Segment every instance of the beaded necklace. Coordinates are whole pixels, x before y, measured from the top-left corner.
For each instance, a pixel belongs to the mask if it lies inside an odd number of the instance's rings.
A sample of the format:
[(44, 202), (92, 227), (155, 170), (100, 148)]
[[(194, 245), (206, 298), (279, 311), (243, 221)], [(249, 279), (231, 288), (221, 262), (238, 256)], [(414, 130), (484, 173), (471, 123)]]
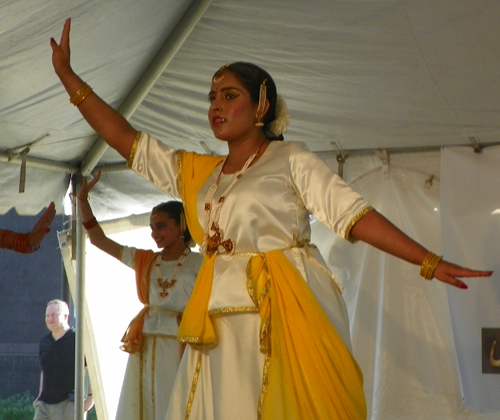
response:
[[(220, 171), (216, 179), (207, 192), (204, 207), (205, 212), (204, 229), (204, 237), (202, 245), (200, 248), (200, 253), (212, 254), (218, 252), (224, 252), (230, 254), (234, 251), (234, 241), (230, 239), (223, 240), (223, 235), (218, 225), (221, 209), (226, 197), (235, 184), (246, 172), (258, 155), (265, 142), (265, 139), (260, 145), (256, 152), (249, 157), (240, 171), (220, 197), (215, 207), (214, 212), (213, 221), (211, 225), (210, 224), (212, 209), (212, 203), (213, 197), (218, 188), (221, 177), (227, 157), (223, 160)], [(210, 231), (214, 232), (210, 237)]]
[(179, 271), (183, 264), (186, 257), (191, 251), (189, 247), (186, 248), (179, 258), (177, 264), (172, 273), (170, 282), (167, 278), (163, 279), (163, 275), (160, 268), (162, 253), (159, 253), (156, 259), (155, 265), (157, 273), (157, 283), (160, 289), (159, 295), (162, 297), (167, 297), (169, 294), (168, 289), (174, 286), (177, 280), (176, 277)]

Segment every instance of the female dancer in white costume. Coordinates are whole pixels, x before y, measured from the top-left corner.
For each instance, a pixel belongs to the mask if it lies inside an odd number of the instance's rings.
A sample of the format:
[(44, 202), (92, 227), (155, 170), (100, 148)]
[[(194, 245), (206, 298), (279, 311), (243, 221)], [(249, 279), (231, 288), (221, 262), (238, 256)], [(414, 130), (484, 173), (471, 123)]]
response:
[(96, 95), (73, 71), (70, 64), (69, 32), (71, 22), (67, 20), (59, 44), (52, 38), (53, 62), (56, 73), (82, 115), (110, 146), (116, 149), (136, 172), (160, 188), (183, 199), (190, 231), (204, 254), (204, 260), (177, 336), (189, 345), (182, 359), (165, 419), (227, 420), (328, 419), (365, 419), (366, 413), (360, 371), (350, 352), (347, 318), (340, 291), (328, 272), (318, 251), (310, 244), (309, 212), (348, 240), (361, 240), (414, 264), (422, 265), (422, 275), (463, 288), (468, 287), (456, 277), (490, 276), (491, 272), (470, 270), (442, 260), (408, 237), (372, 208), (302, 144), (282, 141), (284, 112), (278, 101), (274, 82), (267, 72), (250, 63), (234, 63), (223, 67), (214, 75), (210, 92), (209, 123), (216, 138), (227, 142), (229, 151), (225, 158), (175, 151), (137, 130)]
[(182, 202), (171, 201), (158, 205), (153, 209), (150, 217), (151, 235), (156, 244), (163, 251), (157, 252), (120, 245), (107, 237), (95, 219), (88, 201), (88, 193), (101, 177), (99, 172), (89, 183), (84, 179), (77, 196), (80, 202), (79, 209), (91, 243), (136, 271), (137, 296), (145, 306), (131, 323), (123, 338), (122, 349), (130, 353), (125, 374), (116, 416), (120, 420), (164, 420), (168, 403), (184, 346), (177, 339), (178, 325), (187, 302), (191, 295), (197, 274), (202, 262), (201, 254), (190, 252), (191, 236), (186, 226)]

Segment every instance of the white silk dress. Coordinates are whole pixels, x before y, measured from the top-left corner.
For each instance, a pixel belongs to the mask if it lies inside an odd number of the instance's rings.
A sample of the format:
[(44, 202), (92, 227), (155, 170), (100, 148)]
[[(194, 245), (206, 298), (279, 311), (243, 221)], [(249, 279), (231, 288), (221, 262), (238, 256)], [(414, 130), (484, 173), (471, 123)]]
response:
[[(190, 252), (186, 257), (176, 277), (176, 282), (174, 286), (168, 289), (168, 296), (164, 297), (160, 296), (160, 289), (157, 283), (157, 273), (154, 266), (151, 272), (149, 295), (149, 302), (150, 308), (145, 317), (143, 329), (143, 347), (142, 351), (130, 354), (125, 373), (116, 416), (116, 420), (164, 420), (168, 404), (181, 356), (181, 345), (177, 339), (178, 322), (177, 314), (182, 313), (191, 294), (195, 280), (203, 259), (199, 253)], [(135, 248), (129, 247), (124, 247), (120, 261), (134, 270), (134, 262)], [(172, 275), (178, 261), (161, 261), (160, 268), (164, 278)]]
[[(213, 316), (218, 342), (218, 346), (200, 351), (188, 346), (182, 359), (165, 419), (172, 420), (188, 418), (194, 420), (256, 420), (258, 401), (262, 385), (262, 367), (265, 360), (259, 349), (259, 331), (260, 317), (246, 287), (246, 269), (249, 258), (245, 253), (265, 252), (280, 249), (301, 274), (346, 346), (350, 350), (348, 318), (340, 287), (328, 270), (318, 250), (306, 244), (310, 237), (310, 212), (339, 235), (348, 239), (351, 226), (370, 206), (324, 163), (301, 142), (273, 141), (261, 156), (235, 184), (228, 194), (222, 207), (218, 224), (225, 239), (230, 238), (235, 242), (235, 255), (219, 255), (215, 260), (212, 291), (209, 303), (209, 313)], [(177, 186), (178, 168), (176, 151), (143, 133), (129, 164), (133, 170), (159, 188), (179, 198)], [(220, 164), (213, 172), (198, 194), (197, 205), (199, 223), (204, 227), (205, 219), (204, 202), (208, 190), (215, 181), (220, 171)], [(220, 196), (239, 173), (221, 176), (220, 184), (211, 202), (216, 204)], [(201, 360), (194, 396), (191, 392), (197, 365)], [(188, 404), (190, 413), (186, 415)]]

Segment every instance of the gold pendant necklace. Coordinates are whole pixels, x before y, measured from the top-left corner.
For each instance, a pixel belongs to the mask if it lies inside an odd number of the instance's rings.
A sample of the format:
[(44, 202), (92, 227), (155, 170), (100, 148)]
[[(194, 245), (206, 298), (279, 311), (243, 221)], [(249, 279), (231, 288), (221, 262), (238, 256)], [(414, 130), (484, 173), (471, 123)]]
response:
[[(205, 212), (204, 231), (204, 237), (202, 245), (200, 248), (200, 253), (210, 255), (214, 253), (223, 252), (230, 254), (234, 251), (235, 246), (234, 241), (229, 238), (224, 241), (223, 234), (219, 228), (218, 223), (220, 216), (221, 208), (228, 194), (235, 184), (246, 172), (258, 155), (266, 140), (264, 140), (260, 145), (256, 152), (249, 157), (240, 171), (235, 177), (231, 183), (221, 195), (215, 207), (213, 220), (211, 226), (210, 223), (212, 208), (212, 202), (214, 195), (218, 188), (221, 177), (227, 157), (223, 160), (220, 171), (216, 179), (207, 192), (204, 207)], [(210, 231), (215, 232), (210, 236)]]
[(171, 276), (171, 280), (169, 282), (168, 278), (163, 279), (163, 277), (160, 266), (162, 253), (158, 254), (155, 264), (156, 269), (157, 273), (157, 284), (160, 289), (159, 294), (162, 297), (167, 297), (169, 294), (168, 289), (174, 286), (177, 281), (176, 277), (179, 271), (183, 264), (185, 258), (191, 251), (188, 246), (181, 255), (178, 260), (176, 267), (175, 267)]

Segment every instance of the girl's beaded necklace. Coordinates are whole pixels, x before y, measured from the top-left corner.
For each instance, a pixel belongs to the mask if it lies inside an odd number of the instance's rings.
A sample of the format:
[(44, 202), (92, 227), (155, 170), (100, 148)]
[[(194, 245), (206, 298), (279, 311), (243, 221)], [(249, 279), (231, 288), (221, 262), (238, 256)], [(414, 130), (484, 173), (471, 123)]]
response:
[(157, 284), (160, 289), (159, 294), (162, 297), (167, 297), (169, 294), (168, 290), (176, 284), (177, 278), (178, 273), (183, 264), (186, 257), (191, 251), (189, 247), (186, 248), (179, 258), (177, 264), (172, 273), (170, 282), (168, 278), (163, 279), (163, 275), (160, 268), (162, 253), (158, 254), (156, 259), (155, 264), (157, 275)]

